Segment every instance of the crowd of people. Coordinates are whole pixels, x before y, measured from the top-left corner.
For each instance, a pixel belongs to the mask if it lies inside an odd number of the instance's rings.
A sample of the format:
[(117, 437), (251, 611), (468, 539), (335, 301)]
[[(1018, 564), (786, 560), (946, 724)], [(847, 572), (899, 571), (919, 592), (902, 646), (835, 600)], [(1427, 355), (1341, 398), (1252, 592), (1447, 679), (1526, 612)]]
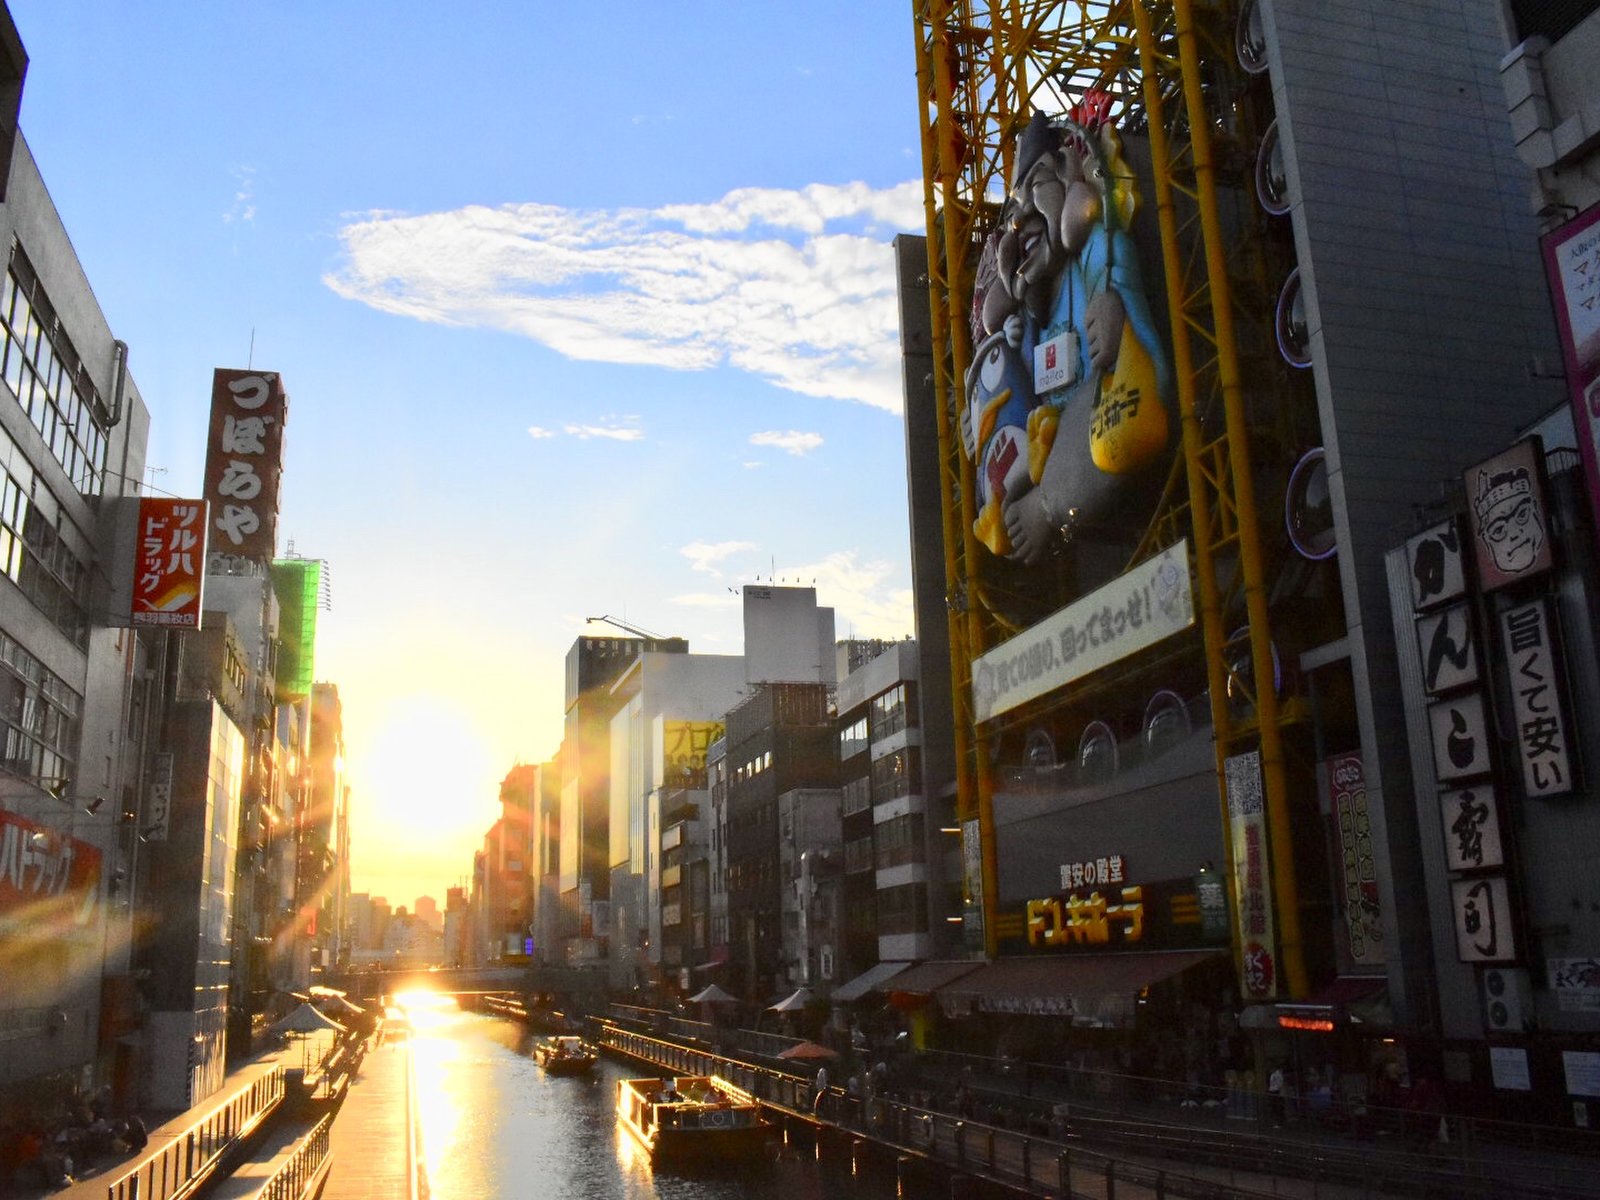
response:
[(54, 1113), (42, 1116), (13, 1111), (0, 1118), (0, 1196), (18, 1195), (39, 1189), (66, 1187), (75, 1181), (75, 1173), (100, 1158), (137, 1153), (148, 1143), (148, 1132), (142, 1118), (135, 1114), (123, 1118), (113, 1111), (111, 1088), (103, 1087), (91, 1097), (71, 1096)]

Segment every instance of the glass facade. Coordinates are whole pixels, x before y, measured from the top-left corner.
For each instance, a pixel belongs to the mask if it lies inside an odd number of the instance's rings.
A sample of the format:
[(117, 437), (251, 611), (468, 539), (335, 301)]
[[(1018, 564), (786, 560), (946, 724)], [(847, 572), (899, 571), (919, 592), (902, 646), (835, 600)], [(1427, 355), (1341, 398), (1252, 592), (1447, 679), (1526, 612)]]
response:
[(73, 789), (83, 698), (6, 633), (0, 632), (0, 728), (5, 736), (0, 768), (60, 794)]
[(205, 819), (194, 1006), (197, 1043), (192, 1061), (191, 1094), (196, 1099), (210, 1094), (222, 1086), (225, 1073), (225, 1040), (231, 953), (231, 927), (238, 819), (243, 784), (244, 738), (237, 726), (213, 702), (205, 804)]
[(55, 495), (37, 476), (21, 449), (0, 429), (0, 574), (7, 576), (79, 649), (87, 648), (88, 632), (87, 606), (91, 575), (88, 564), (93, 560), (92, 542), (64, 512)]
[(74, 486), (84, 495), (98, 495), (103, 486), (108, 437), (101, 423), (104, 405), (19, 244), (13, 242), (9, 267), (0, 296), (0, 350), (4, 379)]

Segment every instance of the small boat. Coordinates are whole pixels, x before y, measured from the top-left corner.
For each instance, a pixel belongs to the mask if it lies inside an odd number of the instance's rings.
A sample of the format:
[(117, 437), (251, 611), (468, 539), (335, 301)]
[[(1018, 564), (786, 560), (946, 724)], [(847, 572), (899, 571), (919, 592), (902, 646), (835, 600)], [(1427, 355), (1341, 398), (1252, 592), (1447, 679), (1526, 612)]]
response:
[(598, 1058), (598, 1053), (594, 1046), (576, 1036), (555, 1036), (542, 1039), (535, 1046), (534, 1057), (547, 1073), (553, 1075), (576, 1075), (590, 1073)]
[(650, 1154), (653, 1161), (721, 1161), (760, 1153), (775, 1127), (765, 1120), (755, 1097), (719, 1076), (680, 1076), (674, 1079), (623, 1079), (618, 1086), (619, 1119)]

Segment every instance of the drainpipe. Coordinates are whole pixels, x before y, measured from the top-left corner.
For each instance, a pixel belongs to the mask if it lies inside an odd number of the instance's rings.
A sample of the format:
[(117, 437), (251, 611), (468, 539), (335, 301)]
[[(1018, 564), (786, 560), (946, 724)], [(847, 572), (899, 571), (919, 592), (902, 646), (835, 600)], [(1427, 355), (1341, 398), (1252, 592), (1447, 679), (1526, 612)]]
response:
[(120, 339), (113, 339), (114, 380), (112, 409), (108, 424), (108, 430), (121, 422), (129, 349), (127, 343)]

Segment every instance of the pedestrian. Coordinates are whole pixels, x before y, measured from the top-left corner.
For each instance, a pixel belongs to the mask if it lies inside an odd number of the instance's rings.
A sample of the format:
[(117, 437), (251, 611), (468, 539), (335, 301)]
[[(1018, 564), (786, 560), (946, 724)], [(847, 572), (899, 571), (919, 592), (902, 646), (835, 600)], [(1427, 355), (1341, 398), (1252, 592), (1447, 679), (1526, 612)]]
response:
[(1274, 1128), (1282, 1128), (1287, 1118), (1286, 1091), (1286, 1073), (1282, 1063), (1276, 1063), (1268, 1076), (1267, 1090), (1269, 1099), (1269, 1109)]
[(813, 1112), (819, 1114), (829, 1085), (829, 1074), (827, 1066), (824, 1064), (819, 1067), (815, 1078), (814, 1085)]

